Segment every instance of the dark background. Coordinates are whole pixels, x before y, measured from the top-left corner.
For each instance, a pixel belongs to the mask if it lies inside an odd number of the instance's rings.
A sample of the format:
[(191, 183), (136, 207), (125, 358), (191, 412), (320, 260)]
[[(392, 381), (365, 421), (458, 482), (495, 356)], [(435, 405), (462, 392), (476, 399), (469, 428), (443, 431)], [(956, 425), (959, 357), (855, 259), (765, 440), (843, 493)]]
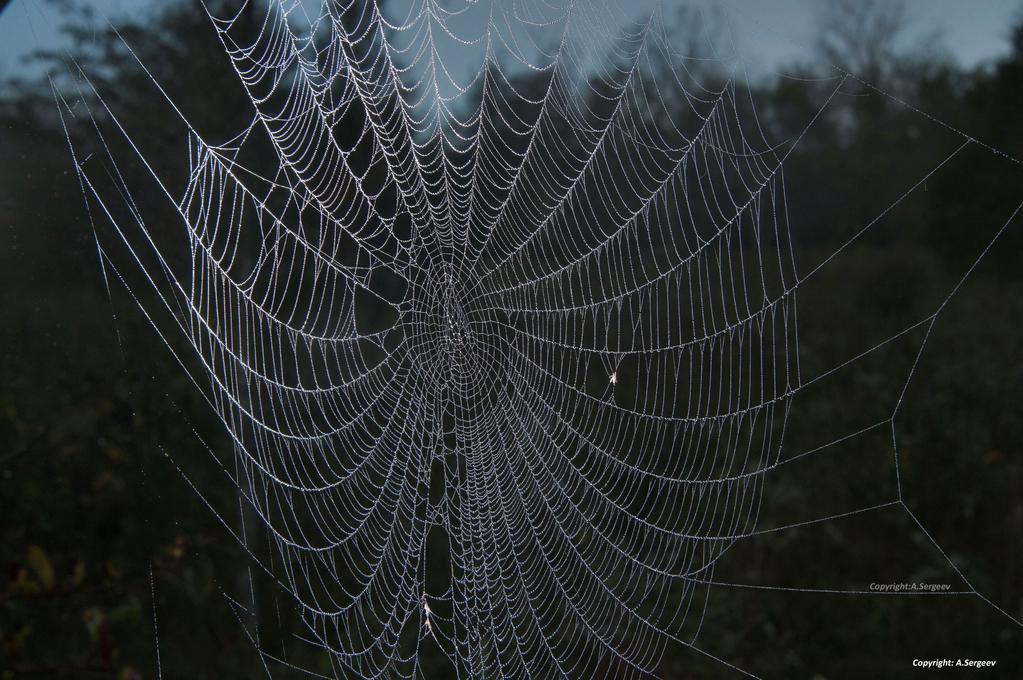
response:
[[(0, 677), (154, 677), (158, 644), (164, 677), (257, 677), (265, 672), (253, 645), (257, 627), (224, 596), (248, 592), (248, 563), (242, 550), (191, 489), (188, 477), (217, 508), (237, 501), (211, 460), (230, 447), (197, 393), (116, 281), (106, 284), (45, 73), (67, 73), (65, 55), (40, 53), (24, 74), (0, 85), (0, 560)], [(991, 604), (976, 596), (860, 596), (720, 587), (713, 590), (699, 646), (759, 675), (774, 678), (906, 677), (912, 658), (995, 658), (1000, 666), (978, 677), (1023, 677), (1023, 616), (1023, 224), (1013, 220), (938, 316), (895, 422), (904, 500), (930, 536), (906, 512), (889, 508), (745, 541), (715, 574), (717, 581), (806, 589), (866, 590), (872, 582), (950, 583), (953, 590), (969, 589), (949, 565), (949, 559)], [(787, 162), (786, 180), (798, 263), (804, 271), (831, 254), (962, 142), (961, 129), (978, 140), (806, 284), (799, 297), (802, 360), (809, 375), (854, 356), (932, 313), (960, 281), (1023, 197), (1023, 22), (1005, 29), (1012, 51), (996, 62), (966, 69), (945, 55), (898, 39), (912, 22), (902, 17), (890, 34), (836, 12), (822, 14), (817, 55), (786, 70), (808, 78), (766, 78), (751, 84), (764, 125), (780, 134), (800, 126), (820, 104), (819, 76), (834, 62), (913, 105), (909, 108), (871, 88), (852, 83)], [(234, 79), (203, 14), (192, 7), (171, 2), (141, 22), (118, 27), (168, 90), (211, 135), (227, 136), (247, 119)], [(762, 526), (778, 526), (890, 501), (895, 495), (891, 426), (834, 446), (833, 453), (783, 468), (766, 489)], [(895, 404), (923, 341), (922, 327), (878, 350), (804, 400), (787, 448), (801, 452), (875, 422)], [(111, 31), (94, 31), (70, 1), (63, 4), (74, 57), (92, 71), (126, 121), (141, 128), (170, 173), (183, 171), (178, 137), (163, 134), (166, 112)], [(257, 594), (260, 644), (302, 666), (330, 673), (326, 659), (299, 640), (289, 609), (265, 590)], [(725, 670), (694, 655), (668, 661), (665, 677), (721, 677)]]

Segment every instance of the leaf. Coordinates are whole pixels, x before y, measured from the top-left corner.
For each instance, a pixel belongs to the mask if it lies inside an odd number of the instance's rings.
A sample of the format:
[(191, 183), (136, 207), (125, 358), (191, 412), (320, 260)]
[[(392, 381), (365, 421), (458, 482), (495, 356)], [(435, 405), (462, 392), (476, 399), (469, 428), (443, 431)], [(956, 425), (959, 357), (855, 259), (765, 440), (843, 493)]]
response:
[(84, 561), (79, 560), (75, 563), (71, 577), (71, 583), (73, 586), (77, 586), (84, 582), (86, 575), (86, 567)]
[(28, 548), (27, 555), (27, 560), (29, 565), (36, 574), (45, 589), (49, 590), (53, 588), (55, 583), (54, 572), (52, 565), (47, 555), (43, 549), (37, 545), (33, 545)]
[(11, 587), (14, 592), (24, 594), (34, 594), (38, 592), (39, 588), (37, 583), (29, 577), (28, 570), (23, 567), (19, 567), (13, 580)]
[(94, 641), (98, 640), (100, 629), (105, 619), (104, 614), (100, 608), (96, 607), (91, 607), (83, 612), (82, 619), (90, 637)]
[(129, 622), (143, 622), (144, 611), (141, 603), (137, 598), (132, 597), (125, 603), (119, 605), (110, 610), (106, 617), (108, 621), (116, 623)]

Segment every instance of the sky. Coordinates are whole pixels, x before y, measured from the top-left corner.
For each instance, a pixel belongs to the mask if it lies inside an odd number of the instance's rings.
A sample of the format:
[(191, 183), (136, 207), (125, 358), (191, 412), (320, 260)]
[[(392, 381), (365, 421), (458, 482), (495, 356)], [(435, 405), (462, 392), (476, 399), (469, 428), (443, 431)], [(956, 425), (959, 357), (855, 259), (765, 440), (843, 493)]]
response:
[[(1007, 51), (1007, 37), (1010, 26), (1023, 15), (1023, 0), (906, 0), (914, 30), (920, 37), (939, 30), (946, 50), (964, 65), (971, 66), (999, 57)], [(778, 68), (799, 58), (813, 42), (815, 7), (823, 0), (700, 0), (705, 4), (717, 4), (726, 7), (739, 35), (751, 36), (747, 56), (768, 70)], [(38, 47), (53, 48), (62, 45), (58, 30), (59, 16), (45, 0), (14, 0), (0, 16), (0, 77), (20, 67), (20, 57)], [(140, 16), (158, 0), (84, 0), (98, 15), (114, 20), (128, 16)], [(668, 6), (677, 0), (665, 0)]]
[[(912, 31), (922, 37), (939, 30), (946, 49), (964, 66), (973, 66), (987, 60), (999, 57), (1008, 51), (1008, 36), (1010, 28), (1023, 16), (1023, 0), (907, 0), (908, 15), (912, 22)], [(723, 0), (722, 4), (732, 9), (738, 23), (770, 35), (762, 43), (758, 42), (764, 52), (761, 56), (770, 64), (778, 65), (799, 56), (814, 40), (814, 22), (816, 6), (821, 4), (821, 0)]]

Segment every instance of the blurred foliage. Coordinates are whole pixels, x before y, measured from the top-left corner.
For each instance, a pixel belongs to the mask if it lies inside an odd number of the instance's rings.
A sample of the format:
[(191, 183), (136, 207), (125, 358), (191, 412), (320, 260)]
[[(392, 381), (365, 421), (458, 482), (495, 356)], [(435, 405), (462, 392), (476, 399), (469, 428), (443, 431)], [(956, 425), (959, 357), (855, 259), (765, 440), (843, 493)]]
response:
[[(0, 509), (4, 573), (0, 588), (0, 677), (154, 677), (158, 643), (164, 677), (255, 677), (264, 671), (250, 638), (256, 629), (224, 595), (248, 590), (246, 553), (190, 487), (200, 488), (231, 526), (237, 525), (237, 500), (211, 452), (231, 450), (198, 394), (116, 285), (106, 289), (47, 81), (38, 75), (46, 66), (70, 97), (65, 54), (44, 54), (0, 89), (0, 146), (0, 203), (5, 242), (0, 255)], [(890, 35), (864, 55), (857, 41), (849, 68), (866, 63), (877, 89), (849, 80), (840, 105), (828, 110), (785, 165), (800, 265), (818, 263), (963, 143), (963, 137), (919, 111), (977, 138), (877, 228), (872, 228), (800, 291), (801, 357), (809, 376), (923, 319), (943, 301), (1023, 197), (1023, 125), (1023, 22), (1012, 31), (1010, 55), (969, 71), (938, 55), (893, 48)], [(1018, 216), (938, 317), (895, 423), (905, 500), (978, 590), (1017, 619), (1023, 616), (1023, 328), (1023, 231)], [(1021, 630), (978, 598), (858, 598), (719, 588), (712, 593), (699, 640), (707, 650), (765, 677), (903, 677), (912, 658), (956, 654), (994, 658), (1011, 669), (1023, 650)], [(855, 564), (885, 564), (893, 542), (928, 558), (897, 580), (940, 582), (954, 577), (911, 519), (879, 521), (885, 541), (842, 521), (782, 533), (751, 545), (720, 580), (800, 587), (867, 587)], [(201, 13), (172, 2), (141, 23), (117, 27), (168, 92), (212, 138), (225, 137), (248, 115), (219, 45)], [(65, 1), (73, 55), (130, 125), (143, 126), (162, 175), (173, 178), (185, 170), (173, 116), (113, 31), (96, 28), (92, 18)], [(859, 498), (892, 499), (894, 471), (890, 429), (842, 454), (791, 466), (766, 491), (764, 525), (817, 516), (826, 503)], [(786, 442), (791, 452), (809, 450), (843, 429), (868, 425), (880, 399), (894, 404), (923, 339), (923, 327), (837, 378), (843, 389), (806, 403)], [(778, 78), (752, 85), (768, 135), (783, 138), (812, 118), (828, 92), (819, 77), (835, 74), (819, 64), (796, 64), (791, 71), (807, 78)], [(296, 664), (330, 673), (326, 658), (295, 637), (300, 632), (287, 607), (269, 594), (257, 598), (264, 647)], [(690, 655), (665, 660), (666, 677), (717, 677), (722, 667)], [(824, 57), (841, 62), (842, 25), (832, 23)], [(895, 102), (880, 90), (897, 92), (911, 107)], [(525, 90), (543, 91), (538, 82), (520, 82)]]

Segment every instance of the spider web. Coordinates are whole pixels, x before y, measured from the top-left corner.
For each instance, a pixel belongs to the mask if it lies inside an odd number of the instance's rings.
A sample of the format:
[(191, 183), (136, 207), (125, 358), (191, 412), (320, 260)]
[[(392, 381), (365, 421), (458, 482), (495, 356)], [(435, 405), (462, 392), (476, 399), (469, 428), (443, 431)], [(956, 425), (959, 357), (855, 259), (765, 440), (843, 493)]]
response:
[[(828, 366), (802, 367), (797, 296), (811, 280), (968, 146), (995, 154), (970, 137), (931, 121), (955, 141), (945, 155), (835, 249), (813, 262), (796, 263), (784, 168), (818, 118), (858, 79), (839, 69), (821, 81), (821, 107), (783, 139), (768, 139), (736, 48), (699, 22), (684, 50), (670, 34), (659, 6), (637, 21), (615, 3), (583, 2), (377, 3), (276, 1), (257, 8), (256, 30), (241, 30), (242, 14), (208, 16), (251, 104), (251, 120), (228, 141), (207, 140), (182, 113), (188, 172), (180, 183), (145, 154), (145, 136), (125, 130), (104, 94), (80, 73), (86, 117), (58, 91), (62, 119), (89, 122), (100, 151), (89, 159), (71, 147), (92, 218), (111, 227), (97, 243), (106, 275), (125, 286), (212, 407), (235, 445), (231, 482), (273, 549), (253, 559), (299, 607), (309, 643), (327, 651), (336, 677), (423, 677), (423, 650), (440, 650), (461, 677), (657, 677), (668, 659), (687, 649), (741, 671), (697, 644), (713, 587), (777, 587), (716, 580), (715, 570), (726, 552), (754, 537), (888, 508), (914, 516), (902, 499), (897, 452), (889, 450), (895, 494), (878, 502), (765, 528), (759, 514), (771, 475), (866, 433), (891, 433), (910, 379), (937, 318), (972, 268), (924, 314)], [(908, 338), (918, 347), (877, 422), (834, 426), (831, 439), (792, 451), (785, 435), (815, 388), (840, 384), (842, 371)], [(177, 223), (152, 219), (132, 183), (153, 183)], [(963, 585), (948, 593), (981, 597), (960, 572)], [(178, 108), (153, 78), (155, 96)], [(991, 247), (1014, 213), (977, 254)], [(289, 663), (262, 649), (267, 662)]]

